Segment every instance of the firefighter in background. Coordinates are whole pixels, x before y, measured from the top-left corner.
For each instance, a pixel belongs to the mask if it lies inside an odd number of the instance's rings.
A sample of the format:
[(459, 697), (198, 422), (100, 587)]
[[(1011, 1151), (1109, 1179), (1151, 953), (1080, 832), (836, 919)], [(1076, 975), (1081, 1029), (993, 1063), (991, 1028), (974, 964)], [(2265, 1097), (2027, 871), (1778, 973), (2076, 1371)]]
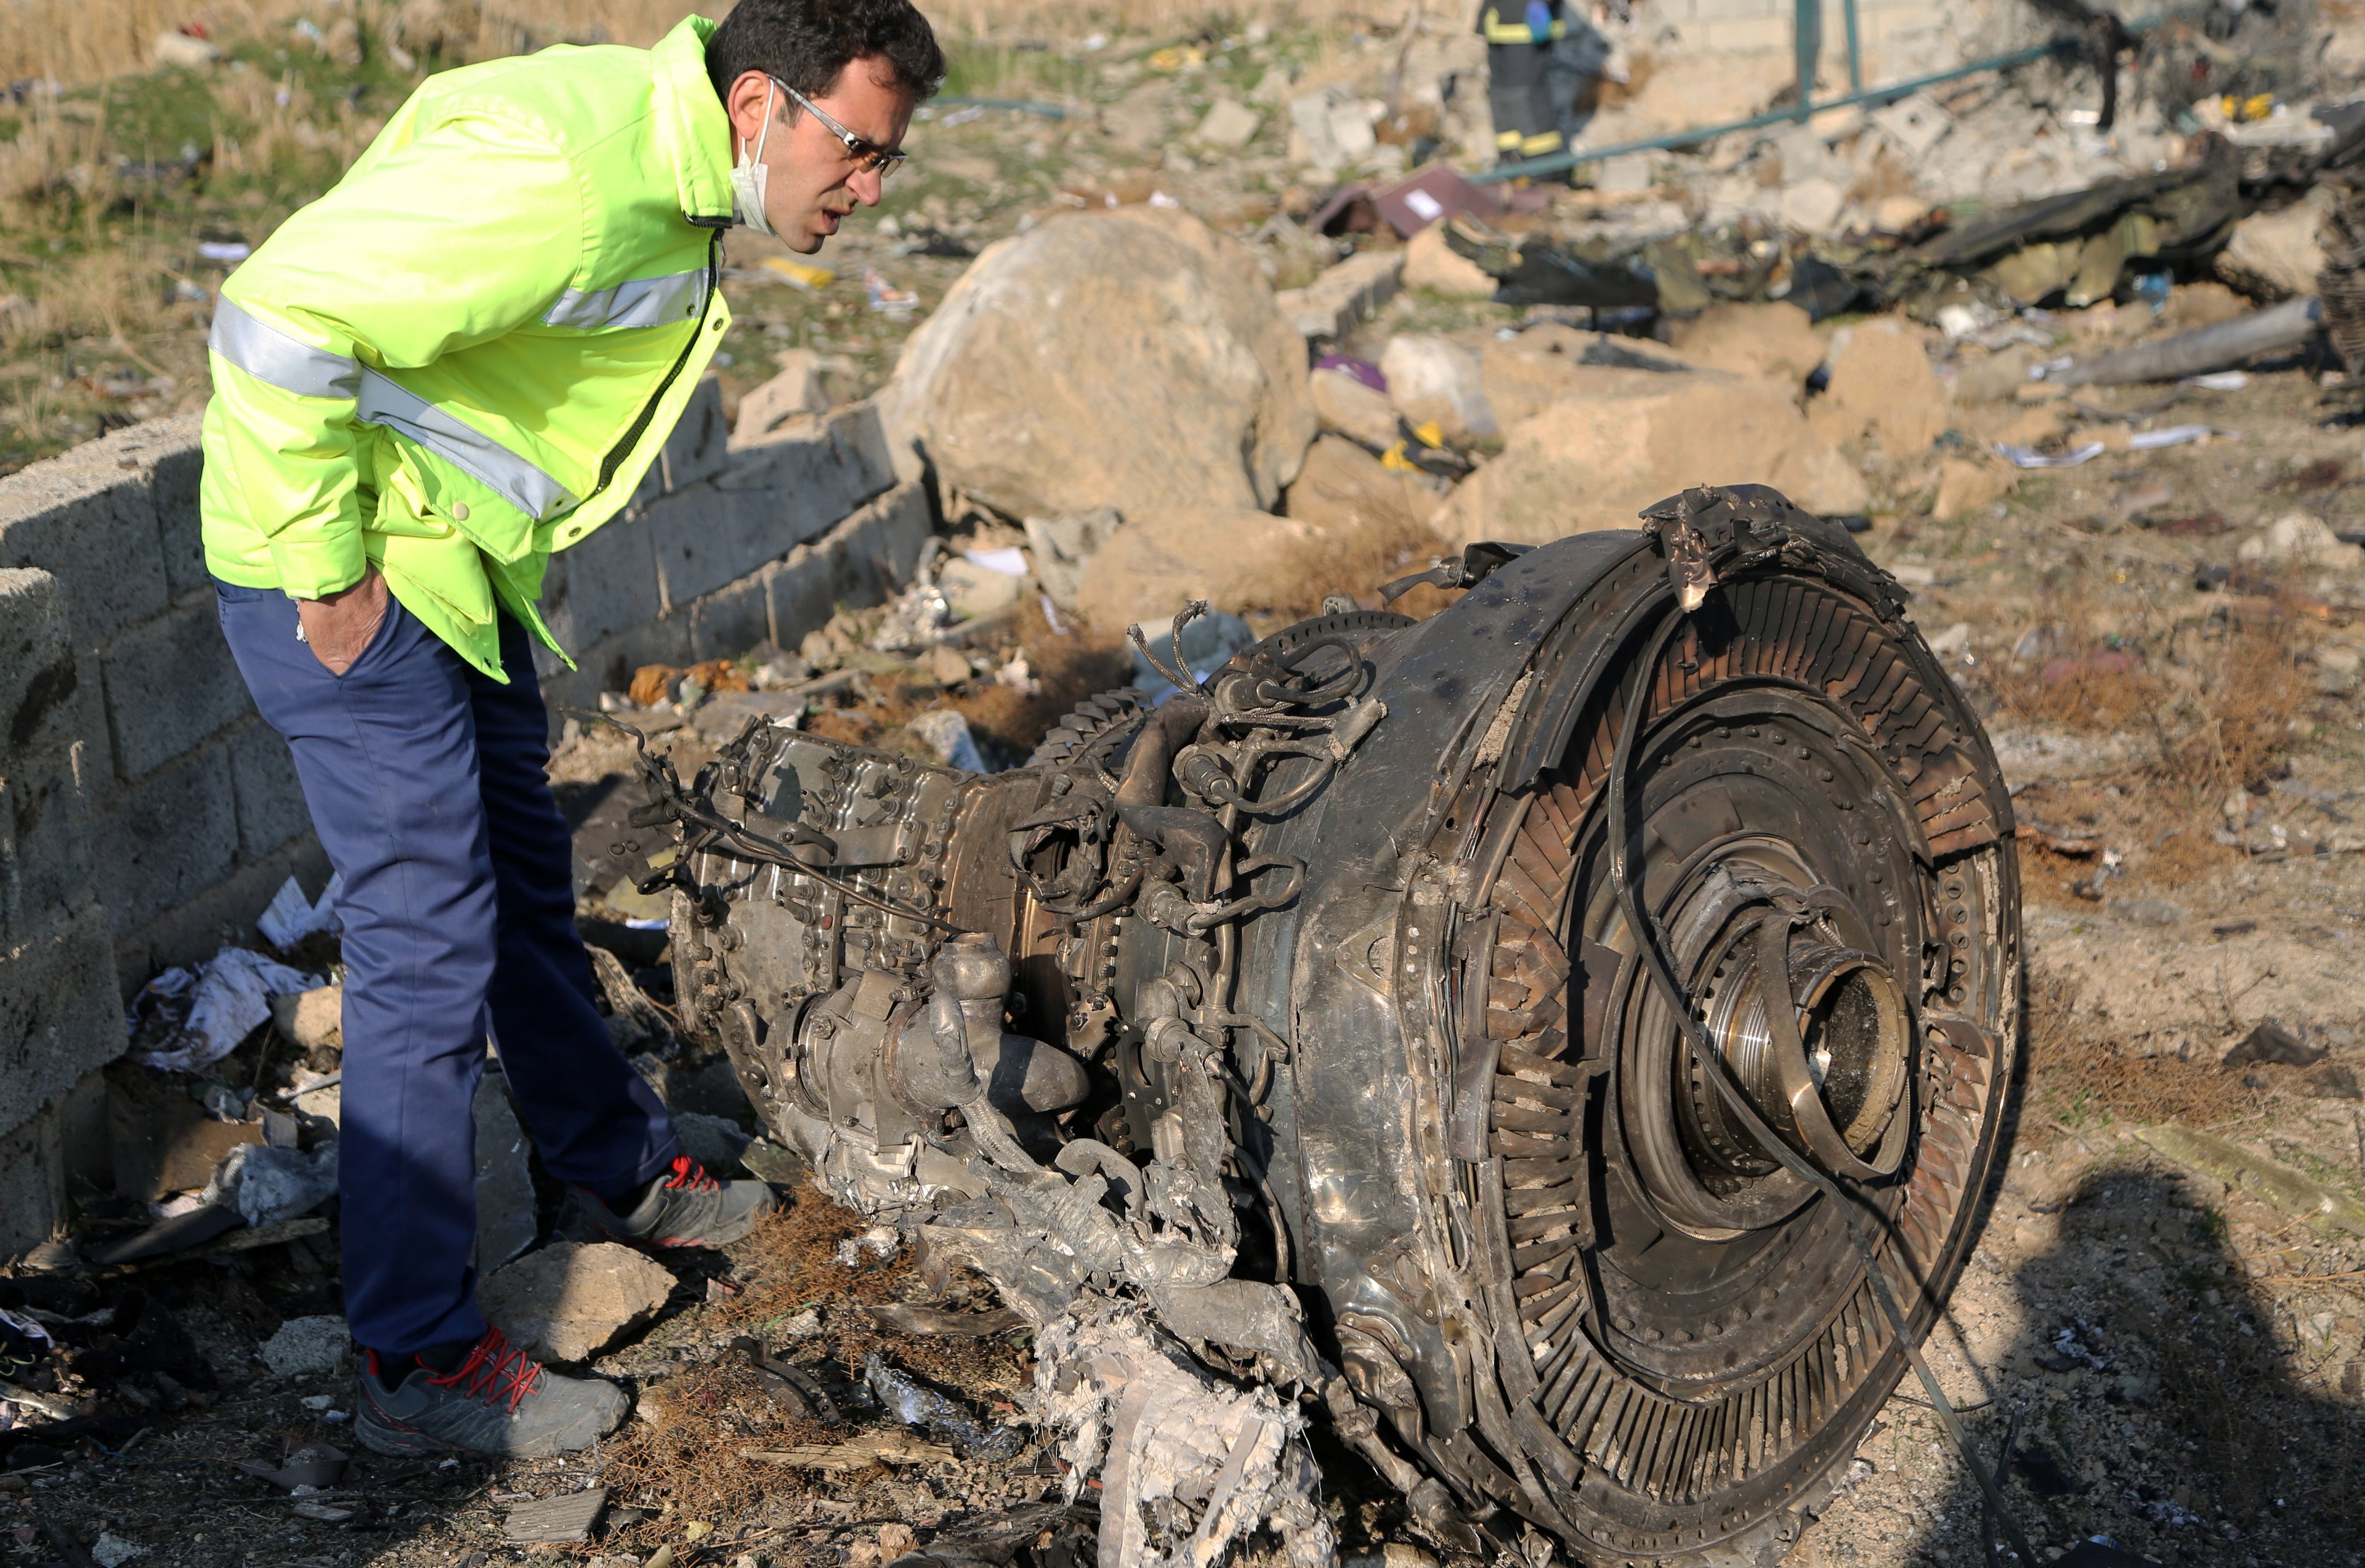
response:
[(1486, 0), (1477, 25), (1488, 46), (1489, 98), (1499, 163), (1557, 153), (1565, 148), (1564, 116), (1556, 93), (1552, 68), (1555, 48), (1568, 34), (1560, 0)]

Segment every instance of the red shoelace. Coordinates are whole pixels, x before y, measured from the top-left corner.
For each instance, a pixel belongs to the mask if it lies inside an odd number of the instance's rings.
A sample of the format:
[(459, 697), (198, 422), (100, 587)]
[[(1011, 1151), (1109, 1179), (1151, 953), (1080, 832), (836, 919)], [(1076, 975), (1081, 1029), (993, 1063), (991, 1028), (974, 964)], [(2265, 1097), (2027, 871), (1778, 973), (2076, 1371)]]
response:
[(464, 1395), (493, 1403), (506, 1395), (508, 1408), (511, 1413), (538, 1385), (544, 1371), (521, 1350), (510, 1345), (499, 1328), (492, 1328), (474, 1346), (465, 1361), (450, 1373), (431, 1375), (428, 1382), (437, 1386), (458, 1389)]
[(695, 1192), (718, 1191), (721, 1183), (710, 1175), (701, 1164), (689, 1156), (680, 1154), (671, 1164), (670, 1174), (664, 1182), (665, 1188)]

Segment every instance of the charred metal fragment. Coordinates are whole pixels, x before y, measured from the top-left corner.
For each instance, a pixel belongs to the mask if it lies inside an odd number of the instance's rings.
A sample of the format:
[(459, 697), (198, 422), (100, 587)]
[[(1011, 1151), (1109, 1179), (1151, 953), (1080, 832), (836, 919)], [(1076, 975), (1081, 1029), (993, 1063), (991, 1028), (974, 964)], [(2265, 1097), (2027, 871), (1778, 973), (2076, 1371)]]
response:
[[(1433, 577), (1467, 592), (1429, 621), (1350, 610), (1287, 628), (1158, 708), (1096, 699), (1019, 770), (973, 777), (757, 722), (689, 788), (655, 786), (682, 835), (672, 936), (686, 1026), (719, 1035), (767, 1122), (835, 1199), (987, 1274), (1037, 1330), (1039, 1413), (1066, 1436), (1077, 1484), (1101, 1467), (1109, 1568), (1213, 1561), (1247, 1530), (1273, 1529), (1308, 1568), (1330, 1554), (1303, 1425), (1319, 1418), (1401, 1491), (1426, 1531), (1461, 1551), (1543, 1529), (1584, 1560), (1755, 1565), (1788, 1550), (1907, 1363), (1866, 1260), (1875, 1260), (1918, 1340), (1963, 1264), (2020, 1058), (2021, 946), (2012, 808), (1984, 734), (1903, 612), (1904, 597), (1840, 530), (1759, 487), (1692, 489), (1648, 510), (1642, 530), (1474, 551)], [(1858, 1245), (1838, 1198), (1873, 1216), (1877, 1239)]]

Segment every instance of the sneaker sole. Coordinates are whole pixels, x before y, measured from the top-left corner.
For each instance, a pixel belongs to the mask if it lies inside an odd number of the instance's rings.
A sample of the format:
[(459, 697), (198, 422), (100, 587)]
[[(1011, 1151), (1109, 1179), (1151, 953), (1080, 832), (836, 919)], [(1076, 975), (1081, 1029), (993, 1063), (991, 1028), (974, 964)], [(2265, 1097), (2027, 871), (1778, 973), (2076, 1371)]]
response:
[(354, 1435), (363, 1446), (382, 1456), (400, 1458), (455, 1454), (471, 1454), (489, 1458), (531, 1460), (553, 1457), (587, 1449), (620, 1428), (629, 1419), (631, 1407), (628, 1401), (614, 1421), (602, 1426), (597, 1417), (588, 1417), (579, 1426), (533, 1444), (498, 1449), (485, 1448), (443, 1439), (384, 1416), (364, 1399), (354, 1421)]

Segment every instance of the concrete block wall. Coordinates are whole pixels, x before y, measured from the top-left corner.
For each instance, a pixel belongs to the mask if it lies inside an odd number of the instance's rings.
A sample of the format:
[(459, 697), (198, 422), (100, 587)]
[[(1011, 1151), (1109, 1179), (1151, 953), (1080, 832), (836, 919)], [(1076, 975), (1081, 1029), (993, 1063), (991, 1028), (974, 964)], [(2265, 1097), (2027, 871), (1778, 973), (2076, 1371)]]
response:
[[(198, 417), (138, 425), (0, 480), (0, 1255), (40, 1239), (57, 1215), (73, 1163), (105, 1146), (97, 1067), (122, 1051), (121, 996), (163, 966), (207, 958), (227, 940), (256, 942), (252, 922), (291, 872), (316, 891), (328, 877), (286, 745), (256, 715), (219, 632), (200, 543)], [(734, 655), (768, 638), (791, 648), (843, 602), (869, 602), (908, 581), (934, 522), (927, 487), (898, 476), (874, 409), (859, 404), (743, 447), (730, 442), (717, 385), (706, 382), (626, 513), (552, 562), (543, 604), (577, 668), (542, 658), (549, 700), (588, 707), (639, 664)]]
[(58, 579), (76, 685), (71, 718), (95, 843), (107, 857), (100, 882), (121, 978), (136, 982), (160, 963), (198, 956), (219, 946), (223, 929), (245, 924), (291, 870), (324, 875), (286, 748), (253, 712), (216, 623), (211, 584), (203, 568), (196, 496), (200, 463), (196, 415), (133, 426), (0, 481), (0, 566), (41, 568)]
[(89, 812), (80, 778), (87, 756), (75, 725), (80, 675), (70, 639), (67, 594), (54, 574), (35, 569), (0, 569), (0, 1251), (16, 1252), (44, 1239), (67, 1211), (71, 1176), (95, 1159), (102, 1142), (104, 1089), (97, 1070), (122, 1051), (125, 1039), (114, 975), (108, 910), (96, 898)]

